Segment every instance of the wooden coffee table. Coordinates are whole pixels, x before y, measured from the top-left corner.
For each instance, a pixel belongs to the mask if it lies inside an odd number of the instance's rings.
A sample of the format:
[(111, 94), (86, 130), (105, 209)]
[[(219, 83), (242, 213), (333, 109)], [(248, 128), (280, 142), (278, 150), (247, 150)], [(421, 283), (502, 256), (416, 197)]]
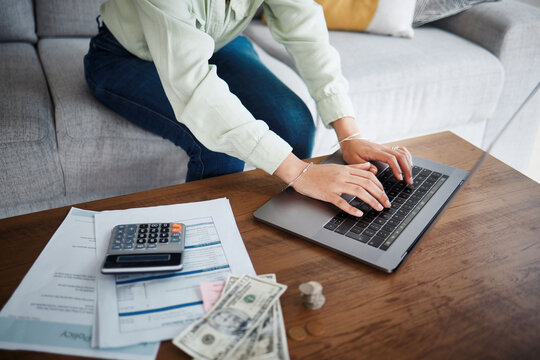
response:
[[(240, 231), (257, 273), (276, 273), (279, 282), (289, 285), (281, 299), (286, 327), (303, 326), (310, 320), (317, 320), (325, 326), (325, 335), (318, 337), (309, 336), (303, 341), (288, 340), (291, 359), (477, 359), (482, 358), (515, 359), (536, 358), (540, 352), (540, 185), (494, 158), (489, 158), (395, 274), (387, 275), (335, 253), (255, 221), (251, 214), (284, 187), (277, 179), (257, 170), (76, 205), (81, 208), (93, 210), (121, 209), (198, 201), (223, 197), (229, 198)], [(0, 302), (5, 304), (43, 248), (67, 214), (70, 207), (56, 209), (0, 220), (1, 248), (0, 254)], [(470, 171), (481, 151), (451, 133), (446, 132), (402, 141), (414, 154)], [(314, 279), (323, 285), (327, 303), (319, 310), (308, 310), (302, 304), (298, 284)], [(17, 351), (0, 351), (0, 359), (40, 358), (59, 359), (60, 355)], [(170, 341), (163, 341), (157, 359), (189, 359), (187, 355), (172, 345)]]

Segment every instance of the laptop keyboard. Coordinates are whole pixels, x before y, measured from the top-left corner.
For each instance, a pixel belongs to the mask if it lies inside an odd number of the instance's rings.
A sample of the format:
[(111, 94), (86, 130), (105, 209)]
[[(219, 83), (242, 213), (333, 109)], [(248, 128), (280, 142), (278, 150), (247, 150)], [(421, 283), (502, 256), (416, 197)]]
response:
[(409, 185), (402, 181), (397, 181), (389, 167), (377, 175), (391, 203), (391, 207), (380, 212), (372, 209), (369, 205), (357, 198), (353, 198), (349, 204), (359, 209), (365, 214), (361, 217), (355, 217), (342, 211), (324, 225), (324, 228), (385, 251), (394, 243), (397, 238), (448, 178), (449, 176), (417, 166), (413, 166), (412, 171), (414, 185)]

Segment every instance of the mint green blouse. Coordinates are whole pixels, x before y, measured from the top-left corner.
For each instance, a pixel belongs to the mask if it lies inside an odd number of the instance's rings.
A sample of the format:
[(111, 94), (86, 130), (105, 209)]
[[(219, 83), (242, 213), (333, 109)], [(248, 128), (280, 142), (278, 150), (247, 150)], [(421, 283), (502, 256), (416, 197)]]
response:
[(263, 4), (269, 28), (274, 38), (284, 45), (293, 58), (300, 73), (317, 105), (318, 111), (325, 125), (344, 116), (353, 116), (352, 104), (347, 94), (348, 84), (341, 72), (340, 59), (336, 50), (330, 45), (322, 8), (312, 0), (109, 0), (101, 6), (100, 11), (104, 22), (117, 39), (129, 52), (142, 59), (154, 62), (165, 91), (178, 121), (186, 125), (199, 141), (211, 150), (226, 153), (245, 161), (272, 174), (291, 151), (291, 147), (282, 139), (268, 128), (264, 121), (255, 119), (234, 94), (229, 91), (226, 83), (217, 76), (215, 65), (211, 65), (207, 62), (214, 53), (241, 33), (248, 25), (260, 5)]

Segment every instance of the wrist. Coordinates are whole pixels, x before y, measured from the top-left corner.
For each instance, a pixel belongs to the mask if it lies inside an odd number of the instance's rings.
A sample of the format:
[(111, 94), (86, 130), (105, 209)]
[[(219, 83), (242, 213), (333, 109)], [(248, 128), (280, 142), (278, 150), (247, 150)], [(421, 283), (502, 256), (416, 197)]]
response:
[(360, 131), (353, 117), (343, 117), (331, 123), (337, 135), (338, 141), (346, 138), (351, 136), (355, 134), (360, 136)]
[(302, 172), (308, 164), (297, 157), (294, 154), (290, 153), (275, 171), (274, 175), (281, 179), (284, 183), (288, 184), (295, 180)]

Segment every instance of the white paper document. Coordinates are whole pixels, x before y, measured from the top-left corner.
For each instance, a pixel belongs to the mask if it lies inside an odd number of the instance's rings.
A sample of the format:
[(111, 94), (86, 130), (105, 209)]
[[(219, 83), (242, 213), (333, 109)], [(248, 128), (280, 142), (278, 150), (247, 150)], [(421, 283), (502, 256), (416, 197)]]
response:
[(203, 281), (226, 280), (229, 274), (255, 274), (253, 267), (239, 232), (228, 200), (223, 198), (203, 202), (115, 211), (105, 211), (95, 215), (96, 246), (98, 258), (103, 259), (106, 252), (111, 231), (114, 226), (121, 224), (164, 222), (183, 222), (186, 226), (185, 248), (183, 258), (183, 270), (172, 273), (151, 273), (128, 275), (108, 275), (98, 274), (98, 308), (93, 340), (95, 345), (101, 348), (125, 346), (147, 341), (157, 341), (171, 339), (191, 323), (204, 315), (199, 285)]
[(129, 359), (155, 359), (160, 343), (143, 344), (129, 347), (103, 350), (91, 348), (92, 328), (96, 298), (96, 270), (99, 264), (96, 256), (94, 230), (94, 212), (72, 208), (67, 217), (55, 233), (0, 313), (0, 348), (16, 350), (30, 350), (102, 358)]

